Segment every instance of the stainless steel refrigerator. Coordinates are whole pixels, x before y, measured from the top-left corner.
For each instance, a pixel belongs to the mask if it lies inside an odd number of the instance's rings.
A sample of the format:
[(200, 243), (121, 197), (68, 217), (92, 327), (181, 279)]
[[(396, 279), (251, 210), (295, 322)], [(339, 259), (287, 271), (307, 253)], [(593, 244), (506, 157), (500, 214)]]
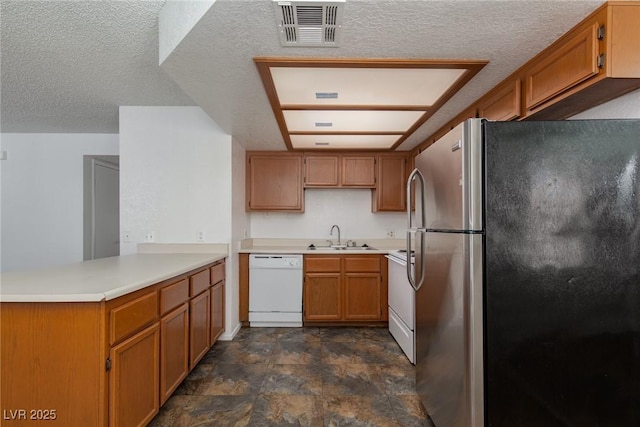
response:
[(640, 426), (640, 120), (603, 120), (540, 122), (493, 122), (470, 118), (418, 155), (406, 191), (415, 193), (415, 210), (408, 209), (407, 246), (416, 248), (415, 268), (408, 264), (408, 276), (416, 290), (416, 390), (436, 427), (483, 426), (525, 427), (582, 426)]

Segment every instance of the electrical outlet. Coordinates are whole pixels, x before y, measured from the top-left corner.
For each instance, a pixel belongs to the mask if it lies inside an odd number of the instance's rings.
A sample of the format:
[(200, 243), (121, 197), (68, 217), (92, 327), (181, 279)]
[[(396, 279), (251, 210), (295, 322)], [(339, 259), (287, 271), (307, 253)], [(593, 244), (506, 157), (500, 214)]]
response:
[(131, 233), (127, 231), (126, 231), (122, 233), (122, 239), (124, 243), (130, 243), (131, 241)]
[(153, 231), (147, 231), (149, 232), (145, 233), (144, 240), (146, 242), (154, 242), (155, 240), (155, 232)]
[(395, 236), (395, 234), (393, 230), (388, 230), (387, 233), (387, 238), (394, 238)]
[(200, 242), (204, 242), (205, 238), (205, 234), (204, 231), (198, 231), (197, 234), (197, 241)]

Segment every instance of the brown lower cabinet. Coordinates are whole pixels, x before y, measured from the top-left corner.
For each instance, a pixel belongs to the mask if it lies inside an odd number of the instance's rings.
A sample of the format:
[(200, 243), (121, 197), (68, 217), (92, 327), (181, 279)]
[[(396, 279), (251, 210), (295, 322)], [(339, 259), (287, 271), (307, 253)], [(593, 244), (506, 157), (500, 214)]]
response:
[(376, 254), (369, 255), (304, 255), (304, 286), (303, 299), (304, 321), (308, 322), (347, 323), (379, 322), (388, 320), (387, 287), (387, 270), (384, 255)]
[[(66, 426), (105, 426), (117, 427), (144, 426), (156, 415), (160, 407), (215, 341), (224, 327), (224, 278), (225, 264), (223, 260), (109, 301), (87, 302), (0, 303), (0, 369), (1, 373), (0, 405), (9, 415), (21, 409), (33, 409), (42, 422), (49, 421)], [(23, 420), (12, 420), (11, 425), (36, 425), (27, 411)]]
[(210, 290), (205, 291), (190, 300), (190, 325), (189, 329), (190, 341), (190, 368), (192, 369), (199, 362), (209, 349), (210, 343)]
[(115, 392), (109, 393), (110, 426), (135, 426), (146, 425), (157, 413), (159, 409), (159, 354), (160, 332), (159, 323), (157, 322), (121, 343), (111, 348), (110, 354), (111, 368), (109, 386)]
[(189, 373), (189, 304), (185, 302), (174, 310), (166, 315), (162, 317), (160, 324), (161, 337), (160, 344), (161, 342), (160, 357), (161, 361), (160, 378), (160, 404), (163, 405), (170, 396)]

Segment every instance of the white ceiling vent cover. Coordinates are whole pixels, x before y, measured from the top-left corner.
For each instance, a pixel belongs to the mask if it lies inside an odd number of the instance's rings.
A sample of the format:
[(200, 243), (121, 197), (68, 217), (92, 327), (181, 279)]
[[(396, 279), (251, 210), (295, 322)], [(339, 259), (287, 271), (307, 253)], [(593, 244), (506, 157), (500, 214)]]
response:
[(289, 1), (273, 0), (276, 8), (276, 18), (280, 37), (281, 45), (287, 47), (338, 47), (344, 5), (347, 0), (327, 0), (323, 1), (311, 0), (303, 0)]

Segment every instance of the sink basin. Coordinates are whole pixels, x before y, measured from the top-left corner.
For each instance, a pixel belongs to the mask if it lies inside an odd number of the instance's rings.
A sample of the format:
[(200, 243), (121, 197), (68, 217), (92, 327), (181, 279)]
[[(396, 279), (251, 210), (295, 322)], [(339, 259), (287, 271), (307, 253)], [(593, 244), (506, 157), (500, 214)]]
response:
[(321, 246), (309, 245), (307, 249), (314, 250), (335, 250), (339, 251), (343, 250), (354, 251), (376, 250), (376, 248), (370, 246), (366, 245), (360, 246), (349, 246), (341, 245), (325, 246)]

